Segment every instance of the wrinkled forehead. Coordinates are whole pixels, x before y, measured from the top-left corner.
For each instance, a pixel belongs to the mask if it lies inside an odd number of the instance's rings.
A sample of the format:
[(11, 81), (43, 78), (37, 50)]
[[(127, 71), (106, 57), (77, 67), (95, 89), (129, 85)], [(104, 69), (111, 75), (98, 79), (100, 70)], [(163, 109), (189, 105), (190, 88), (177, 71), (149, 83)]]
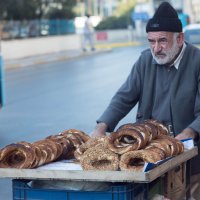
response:
[(169, 32), (162, 31), (158, 32), (148, 32), (147, 37), (148, 35), (148, 39), (157, 39), (155, 40), (162, 38), (172, 39), (174, 34), (173, 32)]

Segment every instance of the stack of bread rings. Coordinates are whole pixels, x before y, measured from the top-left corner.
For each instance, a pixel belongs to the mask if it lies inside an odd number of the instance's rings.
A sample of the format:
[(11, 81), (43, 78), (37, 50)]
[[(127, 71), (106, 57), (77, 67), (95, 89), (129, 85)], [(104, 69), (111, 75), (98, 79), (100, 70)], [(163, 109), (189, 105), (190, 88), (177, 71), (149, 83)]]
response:
[(74, 152), (79, 146), (87, 141), (90, 137), (83, 132), (75, 129), (70, 129), (60, 133), (56, 135), (52, 135), (42, 140), (37, 141), (33, 143), (23, 142), (16, 143), (5, 146), (4, 148), (0, 150), (0, 168), (35, 168), (42, 165), (58, 160), (63, 159), (70, 159), (74, 157)]
[(108, 138), (108, 147), (114, 152), (119, 154), (123, 154), (127, 152), (144, 148), (150, 141), (155, 139), (156, 138), (161, 135), (167, 135), (168, 133), (168, 129), (162, 124), (155, 120), (147, 120), (143, 122), (145, 123), (133, 124), (129, 123), (129, 124), (122, 125), (115, 133), (111, 134)]
[(74, 154), (76, 159), (79, 160), (81, 165), (84, 170), (115, 170), (142, 171), (146, 162), (155, 163), (166, 158), (178, 155), (184, 151), (184, 147), (182, 143), (178, 140), (169, 136), (168, 130), (163, 124), (158, 121), (154, 120), (146, 120), (141, 123), (133, 123), (125, 124), (119, 127), (117, 131), (112, 133), (108, 136), (103, 137), (99, 138), (91, 138), (85, 143), (77, 148)]
[(141, 123), (132, 123), (124, 124), (108, 136), (92, 138), (82, 131), (74, 129), (69, 129), (55, 135), (51, 135), (44, 139), (31, 143), (25, 142), (25, 141), (12, 144), (6, 146), (0, 150), (0, 168), (34, 168), (58, 160), (75, 158), (81, 165), (84, 170), (115, 170), (142, 171), (146, 162), (150, 162), (155, 163), (166, 158), (178, 155), (184, 151), (184, 147), (182, 143), (176, 139), (169, 136), (168, 129), (163, 124), (158, 121), (150, 119), (152, 120), (146, 120)]

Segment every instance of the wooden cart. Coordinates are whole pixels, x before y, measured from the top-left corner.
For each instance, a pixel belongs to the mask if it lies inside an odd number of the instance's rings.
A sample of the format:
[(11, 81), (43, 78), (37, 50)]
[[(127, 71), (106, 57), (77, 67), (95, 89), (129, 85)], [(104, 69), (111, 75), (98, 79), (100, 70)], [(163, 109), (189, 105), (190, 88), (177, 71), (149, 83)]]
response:
[(109, 182), (129, 182), (140, 183), (145, 184), (148, 191), (148, 183), (150, 183), (156, 179), (168, 173), (172, 170), (184, 163), (186, 167), (186, 187), (187, 191), (186, 194), (188, 198), (190, 195), (190, 159), (194, 157), (198, 154), (197, 146), (193, 148), (185, 151), (181, 154), (173, 158), (172, 158), (158, 166), (147, 172), (140, 172), (116, 171), (94, 171), (72, 170), (64, 170), (42, 169), (22, 169), (0, 168), (0, 178), (22, 179), (33, 180), (63, 180), (84, 181), (88, 181)]

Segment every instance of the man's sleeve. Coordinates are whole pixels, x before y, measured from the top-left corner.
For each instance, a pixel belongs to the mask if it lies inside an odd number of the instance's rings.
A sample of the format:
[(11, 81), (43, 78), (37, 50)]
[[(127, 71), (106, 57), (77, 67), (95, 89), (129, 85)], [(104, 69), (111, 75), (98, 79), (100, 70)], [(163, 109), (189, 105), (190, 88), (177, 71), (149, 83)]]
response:
[(116, 126), (121, 119), (126, 116), (129, 112), (137, 103), (139, 99), (141, 91), (141, 78), (139, 70), (139, 63), (137, 62), (133, 67), (131, 71), (131, 72), (126, 80), (119, 89), (116, 93), (111, 100), (111, 101), (107, 108), (102, 115), (97, 121), (97, 123), (99, 122), (103, 122), (107, 124), (109, 128), (107, 131), (113, 131)]
[(200, 139), (200, 77), (199, 75), (198, 82), (198, 88), (196, 96), (195, 105), (194, 112), (195, 116), (195, 120), (187, 127), (189, 127), (196, 131), (199, 135), (198, 139), (199, 137)]

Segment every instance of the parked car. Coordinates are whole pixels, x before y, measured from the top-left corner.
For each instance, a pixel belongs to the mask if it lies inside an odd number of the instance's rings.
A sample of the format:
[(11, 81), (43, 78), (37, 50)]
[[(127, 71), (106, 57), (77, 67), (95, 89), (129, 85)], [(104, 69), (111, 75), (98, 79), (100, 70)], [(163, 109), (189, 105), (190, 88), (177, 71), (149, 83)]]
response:
[(200, 45), (200, 24), (189, 24), (191, 25), (186, 25), (188, 26), (184, 27), (183, 31), (185, 35), (185, 40), (191, 43), (196, 45)]
[(2, 30), (2, 39), (5, 40), (17, 38), (19, 35), (19, 28), (14, 26), (4, 26)]

